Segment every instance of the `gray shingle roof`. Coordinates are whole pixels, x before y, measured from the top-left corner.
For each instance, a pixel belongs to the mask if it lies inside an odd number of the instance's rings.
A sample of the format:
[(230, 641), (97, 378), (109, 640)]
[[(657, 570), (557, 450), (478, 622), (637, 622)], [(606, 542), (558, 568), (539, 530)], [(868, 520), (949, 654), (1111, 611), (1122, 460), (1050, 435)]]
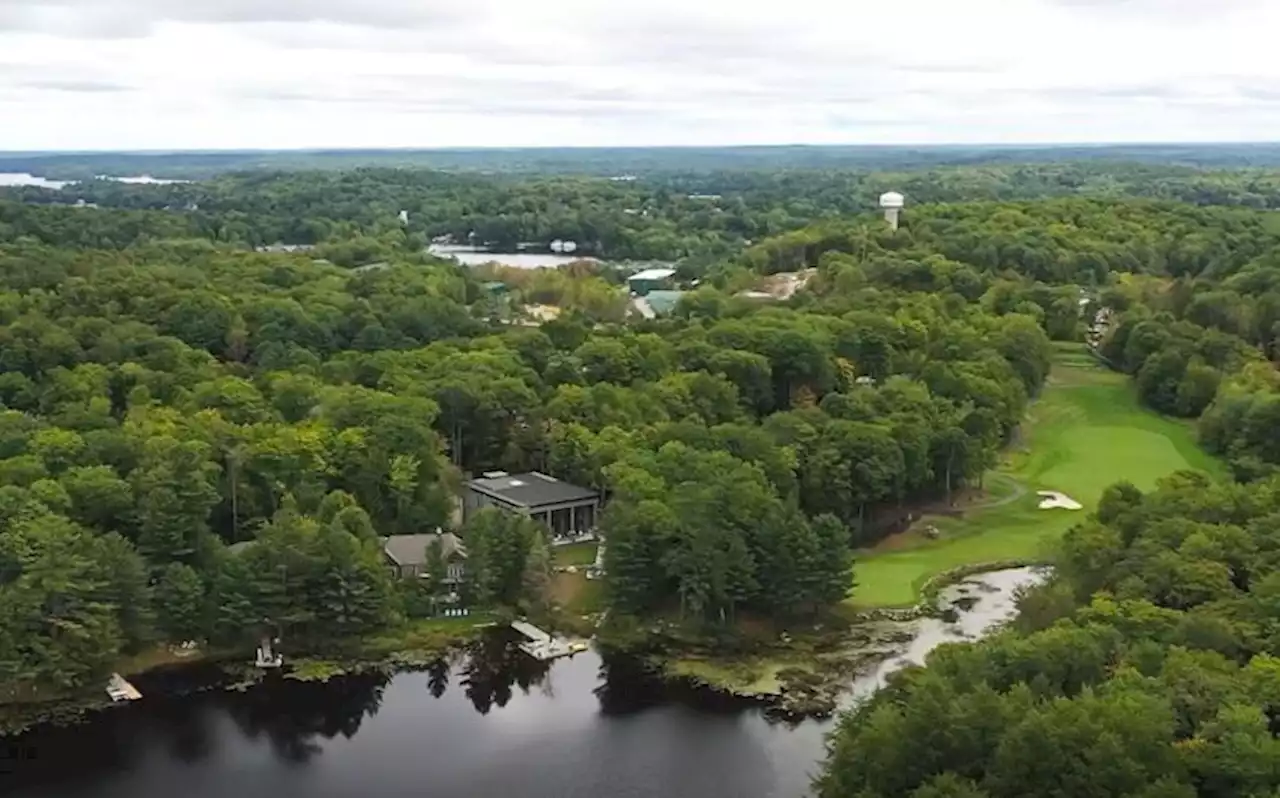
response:
[(467, 485), (476, 491), (496, 497), (509, 504), (524, 507), (532, 507), (571, 502), (585, 501), (598, 498), (598, 491), (571, 484), (537, 472), (487, 477), (470, 480)]
[(404, 566), (425, 564), (427, 545), (436, 540), (440, 541), (443, 556), (446, 561), (455, 554), (461, 557), (466, 558), (465, 547), (460, 539), (452, 533), (428, 533), (424, 534), (397, 535), (384, 538), (384, 551), (396, 564)]

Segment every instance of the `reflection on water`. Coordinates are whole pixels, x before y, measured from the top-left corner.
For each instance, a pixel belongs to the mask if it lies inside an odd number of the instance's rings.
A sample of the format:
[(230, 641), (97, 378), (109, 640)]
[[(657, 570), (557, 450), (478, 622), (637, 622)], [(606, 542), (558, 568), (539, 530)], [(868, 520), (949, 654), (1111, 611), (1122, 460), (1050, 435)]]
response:
[[(137, 681), (147, 698), (130, 706), (113, 708), (74, 728), (43, 728), (16, 741), (38, 755), (0, 778), (0, 793), (17, 798), (278, 798), (299, 795), (315, 798), (426, 796), (433, 798), (616, 796), (623, 798), (799, 798), (806, 793), (831, 722), (771, 723), (757, 707), (723, 696), (654, 680), (639, 662), (587, 652), (553, 663), (536, 663), (496, 633), (418, 673), (349, 675), (323, 683), (298, 683), (273, 674), (264, 685), (244, 692), (213, 690), (175, 696), (180, 678), (205, 687), (214, 680), (192, 670), (144, 676)], [(864, 692), (908, 661), (918, 661), (938, 643), (978, 634), (1012, 612), (1012, 590), (1037, 578), (1030, 570), (1018, 569), (990, 575), (949, 592), (951, 601), (968, 592), (978, 601), (952, 624), (927, 619), (903, 658), (886, 663), (855, 686)]]
[(341, 736), (349, 739), (355, 736), (365, 719), (375, 717), (381, 705), (389, 677), (379, 674), (363, 674), (334, 680), (330, 683), (305, 683), (292, 685), (286, 690), (248, 690), (224, 708), (246, 739), (266, 741), (279, 760), (288, 764), (304, 764), (324, 750), (318, 741)]
[(543, 684), (551, 667), (551, 662), (538, 661), (524, 654), (514, 643), (513, 635), (495, 633), (486, 636), (467, 651), (460, 672), (466, 696), (476, 711), (483, 715), (488, 714), (492, 707), (504, 708), (511, 701), (516, 685), (526, 694), (532, 688)]

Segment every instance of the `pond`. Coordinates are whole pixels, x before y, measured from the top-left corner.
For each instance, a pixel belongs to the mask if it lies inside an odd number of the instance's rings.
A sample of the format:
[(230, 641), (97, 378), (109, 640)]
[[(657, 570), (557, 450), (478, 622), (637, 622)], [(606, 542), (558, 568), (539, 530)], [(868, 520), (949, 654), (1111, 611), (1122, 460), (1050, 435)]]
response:
[[(321, 685), (277, 679), (246, 692), (209, 691), (167, 698), (163, 676), (141, 677), (136, 683), (148, 697), (129, 706), (108, 709), (78, 727), (38, 729), (11, 742), (7, 775), (0, 775), (0, 792), (15, 798), (223, 798), (337, 797), (341, 796), (463, 798), (498, 796), (546, 798), (617, 796), (621, 798), (801, 798), (819, 761), (831, 722), (771, 723), (757, 706), (690, 687), (659, 683), (627, 659), (606, 660), (592, 651), (552, 663), (536, 663), (496, 636), (424, 672), (342, 677)], [(907, 662), (918, 662), (939, 643), (978, 636), (1013, 613), (1013, 591), (1041, 577), (1029, 568), (989, 573), (945, 592), (944, 599), (959, 606), (954, 624), (931, 618), (917, 623), (918, 634), (903, 655), (884, 663), (854, 684), (854, 695), (868, 695)]]

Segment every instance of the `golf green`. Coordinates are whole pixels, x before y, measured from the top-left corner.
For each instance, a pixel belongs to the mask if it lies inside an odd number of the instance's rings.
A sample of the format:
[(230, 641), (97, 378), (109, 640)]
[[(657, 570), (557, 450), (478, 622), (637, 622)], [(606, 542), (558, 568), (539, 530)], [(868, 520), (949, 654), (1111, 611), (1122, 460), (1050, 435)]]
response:
[[(1002, 493), (1012, 497), (958, 517), (929, 517), (912, 530), (858, 555), (854, 573), (856, 585), (848, 603), (860, 608), (909, 605), (918, 600), (921, 587), (933, 575), (961, 566), (990, 562), (1044, 558), (1051, 543), (1094, 508), (1106, 486), (1125, 479), (1146, 490), (1162, 477), (1177, 470), (1196, 469), (1221, 477), (1223, 466), (1198, 447), (1190, 424), (1161, 416), (1140, 406), (1132, 385), (1124, 375), (1107, 371), (1065, 348), (1060, 351), (1046, 387), (1030, 409), (1020, 440), (1010, 449), (994, 478), (998, 484), (1008, 479), (1026, 488), (1021, 494), (1002, 485)], [(1084, 504), (1084, 511), (1039, 510), (1038, 490), (1059, 491)], [(942, 534), (931, 540), (917, 531), (924, 524), (934, 524)]]

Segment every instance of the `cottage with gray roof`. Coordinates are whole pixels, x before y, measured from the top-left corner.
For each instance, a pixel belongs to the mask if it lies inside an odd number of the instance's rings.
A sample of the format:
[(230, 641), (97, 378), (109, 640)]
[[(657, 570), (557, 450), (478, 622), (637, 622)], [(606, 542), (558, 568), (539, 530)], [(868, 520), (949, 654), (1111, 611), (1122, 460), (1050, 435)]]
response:
[(455, 534), (438, 531), (434, 533), (401, 535), (395, 535), (383, 538), (383, 552), (395, 575), (406, 578), (427, 576), (428, 546), (439, 546), (446, 566), (445, 584), (459, 584), (464, 577), (464, 564), (467, 554), (465, 546)]
[(546, 525), (555, 541), (585, 537), (593, 533), (599, 512), (600, 496), (598, 491), (578, 486), (538, 472), (532, 472), (512, 475), (498, 470), (467, 482), (463, 505), (464, 521), (483, 508), (494, 507), (528, 516)]
[[(433, 533), (384, 536), (380, 538), (385, 560), (394, 575), (402, 578), (427, 577), (428, 546), (439, 545), (446, 567), (445, 585), (457, 585), (463, 581), (465, 571), (464, 564), (468, 553), (459, 536), (438, 529)], [(228, 551), (233, 555), (239, 556), (255, 547), (259, 541), (255, 539), (239, 542), (228, 546)]]

